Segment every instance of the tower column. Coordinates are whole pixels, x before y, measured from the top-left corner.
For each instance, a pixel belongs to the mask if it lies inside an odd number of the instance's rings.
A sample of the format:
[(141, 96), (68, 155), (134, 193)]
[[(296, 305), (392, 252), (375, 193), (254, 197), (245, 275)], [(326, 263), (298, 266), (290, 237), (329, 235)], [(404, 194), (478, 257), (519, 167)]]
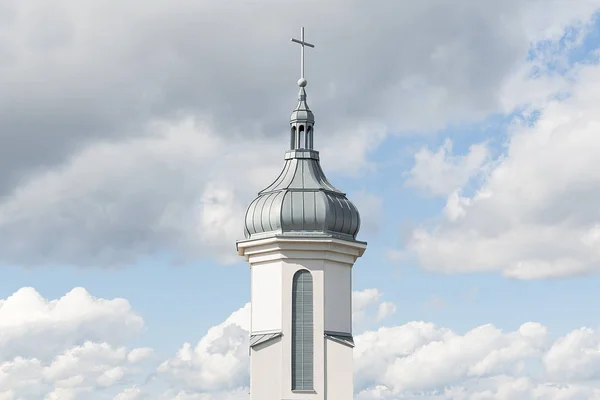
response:
[[(238, 242), (238, 253), (246, 258), (249, 263), (251, 272), (251, 297), (252, 305), (250, 350), (251, 364), (251, 374), (250, 391), (252, 400), (327, 400), (349, 400), (353, 398), (352, 317), (351, 299), (352, 293), (351, 271), (355, 260), (363, 254), (367, 244), (331, 238), (273, 237)], [(294, 280), (300, 273), (312, 279), (312, 309), (304, 317), (294, 314), (302, 311), (295, 296)], [(303, 338), (298, 336), (297, 322), (311, 318), (311, 343), (302, 349)], [(313, 366), (302, 372), (302, 362), (294, 358), (299, 350), (300, 356), (308, 358)], [(300, 382), (307, 383), (302, 387), (293, 387)], [(313, 376), (302, 376), (304, 371)]]
[(301, 45), (302, 64), (298, 102), (290, 117), (290, 148), (284, 155), (285, 164), (279, 177), (270, 185), (259, 193), (247, 209), (245, 217), (245, 239), (237, 242), (238, 253), (249, 262), (251, 274), (250, 394), (252, 400), (353, 400), (352, 275), (353, 265), (366, 249), (366, 243), (356, 240), (360, 227), (360, 216), (358, 210), (345, 194), (330, 183), (320, 165), (319, 152), (313, 149), (314, 128), (315, 118), (306, 101), (307, 81), (304, 76), (304, 46), (315, 47), (305, 41), (303, 28), (300, 40), (291, 39)]

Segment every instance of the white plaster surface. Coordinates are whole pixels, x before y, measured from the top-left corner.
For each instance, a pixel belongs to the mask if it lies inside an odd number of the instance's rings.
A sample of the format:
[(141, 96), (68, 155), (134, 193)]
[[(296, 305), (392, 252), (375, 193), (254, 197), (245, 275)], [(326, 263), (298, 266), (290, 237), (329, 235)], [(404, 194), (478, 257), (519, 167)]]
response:
[(282, 359), (282, 352), (281, 337), (258, 345), (252, 349), (250, 359), (251, 371), (255, 371), (250, 376), (250, 390), (252, 399), (264, 399), (266, 400), (273, 399), (282, 400), (280, 394), (282, 371), (279, 367)]
[[(281, 337), (256, 346), (251, 351), (251, 400), (353, 400), (353, 373), (352, 348), (325, 338), (324, 331), (351, 332), (352, 316), (351, 294), (352, 290), (352, 265), (364, 251), (366, 244), (335, 239), (318, 240), (309, 237), (289, 239), (270, 238), (244, 242), (238, 245), (239, 253), (249, 261), (251, 269), (252, 284), (252, 332), (281, 330)], [(294, 274), (301, 269), (308, 269), (313, 276), (314, 326), (314, 392), (291, 392), (291, 349), (292, 281)]]
[(280, 331), (282, 328), (282, 261), (273, 261), (266, 263), (262, 263), (252, 266), (251, 271), (251, 302), (252, 306), (251, 317), (251, 327), (252, 333), (257, 333), (265, 331)]
[(324, 308), (325, 312), (324, 319), (324, 327), (326, 331), (352, 333), (352, 270), (350, 265), (334, 262), (326, 262), (324, 270)]
[(353, 350), (352, 348), (329, 339), (325, 339), (326, 349), (326, 395), (325, 399), (332, 400), (336, 399), (345, 400), (349, 400), (353, 399)]

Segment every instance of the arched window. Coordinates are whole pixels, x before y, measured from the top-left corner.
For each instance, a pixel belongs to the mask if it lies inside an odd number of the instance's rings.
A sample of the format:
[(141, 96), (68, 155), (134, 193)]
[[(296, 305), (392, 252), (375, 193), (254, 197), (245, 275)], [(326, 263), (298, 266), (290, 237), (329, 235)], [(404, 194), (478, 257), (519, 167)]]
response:
[(296, 136), (296, 127), (292, 127), (291, 130), (291, 136), (290, 149), (292, 150), (296, 148), (295, 146)]
[(311, 149), (313, 149), (313, 134), (312, 127), (309, 126), (307, 132), (306, 143), (307, 141), (306, 148)]
[(296, 272), (293, 278), (292, 289), (292, 390), (313, 390), (313, 353), (314, 341), (313, 318), (313, 281), (312, 276), (308, 270), (301, 270)]
[(298, 133), (299, 133), (298, 138), (298, 148), (303, 149), (305, 148), (305, 134), (304, 125), (300, 125)]

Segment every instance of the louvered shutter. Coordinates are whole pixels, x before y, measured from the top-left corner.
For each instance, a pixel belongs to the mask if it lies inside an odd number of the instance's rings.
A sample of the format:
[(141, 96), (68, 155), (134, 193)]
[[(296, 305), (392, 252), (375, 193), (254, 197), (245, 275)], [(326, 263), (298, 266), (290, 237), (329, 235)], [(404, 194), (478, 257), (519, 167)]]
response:
[(314, 340), (313, 317), (313, 281), (310, 272), (306, 270), (301, 270), (294, 275), (292, 289), (292, 390), (313, 390), (313, 354)]

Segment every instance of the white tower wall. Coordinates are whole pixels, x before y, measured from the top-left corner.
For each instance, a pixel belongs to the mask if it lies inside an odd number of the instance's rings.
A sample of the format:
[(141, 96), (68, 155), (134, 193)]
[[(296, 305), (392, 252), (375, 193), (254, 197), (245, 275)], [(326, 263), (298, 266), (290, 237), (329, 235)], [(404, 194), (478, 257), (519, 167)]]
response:
[[(238, 251), (249, 261), (252, 279), (251, 343), (258, 341), (251, 349), (251, 373), (250, 392), (252, 400), (351, 400), (353, 396), (352, 340), (339, 340), (345, 336), (351, 338), (351, 301), (352, 287), (351, 272), (354, 261), (364, 253), (365, 243), (328, 238), (289, 238), (273, 237), (266, 239), (249, 240), (238, 243)], [(292, 283), (294, 275), (300, 268), (310, 271), (313, 281), (314, 345), (313, 349), (314, 371), (313, 391), (292, 391)]]
[(301, 45), (301, 78), (298, 82), (298, 102), (290, 117), (290, 146), (284, 157), (285, 162), (281, 174), (252, 201), (246, 211), (244, 227), (245, 240), (237, 242), (238, 252), (249, 261), (251, 272), (251, 329), (250, 346), (251, 368), (251, 400), (349, 400), (353, 399), (352, 268), (356, 259), (363, 254), (367, 244), (356, 240), (360, 227), (360, 215), (358, 210), (345, 194), (330, 183), (321, 167), (319, 152), (314, 149), (314, 137), (315, 118), (307, 103), (306, 80), (304, 76), (304, 47), (315, 47), (304, 40), (304, 27), (300, 39), (291, 40)]
[(282, 328), (282, 320), (281, 316), (283, 303), (282, 305), (282, 263), (279, 261), (270, 261), (272, 262), (260, 263), (252, 267), (251, 272), (251, 294), (252, 304), (251, 323), (252, 331), (256, 333), (280, 332)]
[(330, 339), (325, 340), (326, 390), (326, 399), (332, 400), (337, 399), (341, 399), (348, 400), (353, 399), (353, 349), (347, 345)]
[(344, 263), (332, 261), (328, 261), (324, 273), (324, 327), (325, 331), (331, 332), (352, 333), (352, 282), (351, 265)]

